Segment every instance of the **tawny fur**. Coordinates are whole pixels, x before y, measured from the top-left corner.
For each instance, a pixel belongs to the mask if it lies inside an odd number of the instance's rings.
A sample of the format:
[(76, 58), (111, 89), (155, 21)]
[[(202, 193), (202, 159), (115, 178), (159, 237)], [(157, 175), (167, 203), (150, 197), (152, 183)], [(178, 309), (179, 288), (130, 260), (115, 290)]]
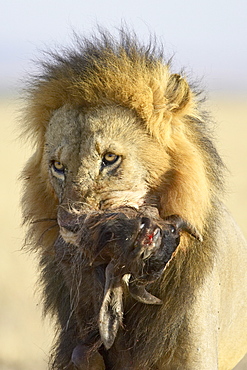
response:
[[(24, 130), (26, 135), (30, 135), (35, 145), (35, 152), (23, 171), (24, 186), (23, 205), (23, 218), (28, 227), (27, 246), (40, 254), (41, 280), (44, 290), (44, 310), (56, 316), (59, 332), (51, 366), (56, 369), (73, 369), (70, 360), (72, 351), (83, 335), (79, 330), (70, 301), (72, 300), (55, 257), (54, 242), (59, 234), (57, 214), (59, 204), (73, 212), (97, 211), (101, 208), (110, 209), (122, 206), (138, 207), (144, 204), (154, 205), (159, 211), (161, 217), (178, 214), (192, 224), (203, 236), (203, 244), (184, 235), (176, 255), (162, 277), (150, 287), (152, 292), (163, 300), (163, 306), (153, 307), (130, 300), (126, 301), (124, 324), (124, 348), (128, 349), (133, 369), (200, 369), (192, 366), (190, 347), (194, 339), (190, 334), (189, 315), (198, 291), (213, 268), (217, 254), (216, 238), (218, 221), (221, 217), (222, 173), (223, 165), (211, 140), (207, 125), (208, 118), (202, 110), (199, 95), (183, 76), (171, 73), (160, 50), (139, 44), (135, 37), (122, 31), (118, 42), (106, 33), (79, 41), (75, 50), (67, 50), (57, 54), (51, 54), (49, 60), (43, 64), (43, 74), (32, 80), (29, 88)], [(104, 143), (113, 139), (123, 159), (121, 181), (106, 176), (99, 181), (100, 173), (95, 173), (96, 159), (107, 150)], [(82, 266), (72, 277), (80, 293), (80, 308), (86, 333), (91, 319), (92, 289), (89, 269)], [(51, 175), (51, 160), (63, 161), (63, 157), (69, 164), (67, 184), (61, 187)], [(116, 339), (116, 344), (109, 350), (108, 369), (124, 369), (123, 359), (118, 352), (122, 345)], [(61, 149), (64, 136), (67, 140), (66, 146), (75, 150), (71, 158)], [(107, 193), (107, 199), (101, 197)]]

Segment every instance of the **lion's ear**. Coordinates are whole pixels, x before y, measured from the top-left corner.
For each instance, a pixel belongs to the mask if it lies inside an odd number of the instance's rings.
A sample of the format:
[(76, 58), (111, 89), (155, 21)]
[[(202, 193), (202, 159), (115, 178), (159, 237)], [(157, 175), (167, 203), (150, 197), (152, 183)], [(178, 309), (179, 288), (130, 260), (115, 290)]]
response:
[(166, 96), (169, 106), (169, 110), (173, 113), (184, 113), (184, 111), (192, 101), (192, 93), (190, 88), (186, 80), (178, 74), (172, 74), (169, 78), (166, 91)]

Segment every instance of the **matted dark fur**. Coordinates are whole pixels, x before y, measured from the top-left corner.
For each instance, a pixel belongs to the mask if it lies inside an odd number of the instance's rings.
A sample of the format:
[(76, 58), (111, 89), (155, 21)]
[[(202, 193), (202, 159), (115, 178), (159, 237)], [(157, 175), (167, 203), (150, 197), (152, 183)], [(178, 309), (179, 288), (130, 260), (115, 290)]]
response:
[[(66, 243), (60, 235), (55, 244), (55, 249), (58, 263), (63, 273), (67, 287), (73, 299), (73, 310), (80, 333), (80, 341), (72, 352), (71, 363), (78, 364), (79, 368), (84, 369), (87, 363), (96, 357), (100, 363), (108, 361), (108, 351), (114, 343), (120, 327), (123, 327), (124, 307), (123, 298), (130, 296), (142, 304), (157, 305), (163, 305), (162, 301), (147, 291), (146, 287), (161, 277), (180, 241), (180, 234), (185, 231), (202, 242), (201, 237), (193, 227), (176, 215), (172, 215), (164, 220), (159, 218), (158, 211), (151, 207), (144, 207), (137, 211), (132, 208), (124, 208), (116, 209), (112, 212), (93, 212), (88, 214), (74, 215), (62, 209), (58, 215), (59, 226), (65, 228), (74, 234), (74, 243)], [(92, 306), (91, 319), (86, 327), (80, 322), (85, 314), (81, 311), (85, 297), (83, 281), (80, 281), (82, 267), (90, 272), (92, 288), (87, 298), (91, 300)], [(127, 350), (123, 343), (116, 348), (120, 352)], [(74, 277), (80, 278), (75, 284)]]
[[(103, 287), (98, 287), (85, 251), (81, 248), (80, 263), (70, 264), (71, 280), (69, 288), (54, 245), (56, 239), (65, 237), (56, 219), (59, 207), (79, 216), (93, 212), (108, 212), (115, 208), (123, 207), (155, 206), (161, 218), (177, 214), (189, 222), (203, 237), (203, 243), (183, 233), (175, 256), (159, 278), (149, 284), (148, 291), (163, 301), (162, 305), (150, 305), (138, 302), (127, 293), (124, 302), (124, 316), (115, 341), (111, 348), (103, 354), (105, 362), (96, 365), (95, 369), (133, 369), (137, 370), (163, 368), (174, 360), (185, 364), (190, 354), (185, 350), (190, 344), (190, 335), (188, 331), (188, 313), (198, 290), (213, 266), (216, 254), (215, 233), (218, 218), (219, 198), (222, 192), (222, 163), (210, 138), (207, 115), (203, 111), (198, 93), (182, 76), (170, 73), (169, 64), (164, 62), (163, 51), (154, 45), (142, 46), (134, 36), (122, 30), (118, 41), (104, 31), (90, 39), (78, 39), (75, 49), (64, 50), (60, 53), (50, 53), (40, 75), (31, 80), (28, 92), (28, 103), (24, 131), (32, 137), (36, 150), (23, 171), (24, 186), (23, 207), (24, 222), (28, 225), (27, 247), (39, 254), (45, 313), (50, 313), (57, 321), (57, 340), (52, 353), (50, 365), (54, 369), (73, 369), (72, 358), (73, 351), (98, 324), (92, 309), (94, 303), (92, 297)], [(94, 154), (82, 165), (71, 159), (71, 169), (63, 165), (62, 159), (53, 153), (53, 146), (58, 136), (64, 136), (71, 146), (80, 147), (81, 127), (76, 137), (71, 130), (78, 117), (82, 117), (85, 134), (87, 122), (104, 122), (105, 135), (111, 140), (111, 133), (117, 139), (122, 135), (126, 150), (137, 148), (138, 158), (137, 171), (133, 173), (131, 164), (121, 171), (121, 181), (126, 181), (126, 186), (116, 180), (118, 173), (108, 171), (101, 183), (94, 176), (89, 163)], [(120, 167), (127, 162), (125, 155), (120, 153)], [(107, 168), (105, 158), (97, 177)], [(79, 157), (82, 164), (91, 147), (85, 149), (85, 157)], [(123, 123), (115, 124), (118, 116), (123, 118)], [(120, 184), (119, 195), (116, 191), (116, 184)], [(70, 242), (71, 250), (78, 248)], [(96, 190), (105, 185), (104, 191)], [(88, 144), (94, 137), (88, 136)], [(107, 191), (107, 199), (102, 196)], [(107, 150), (103, 148), (102, 157)], [(78, 252), (73, 257), (78, 259)]]

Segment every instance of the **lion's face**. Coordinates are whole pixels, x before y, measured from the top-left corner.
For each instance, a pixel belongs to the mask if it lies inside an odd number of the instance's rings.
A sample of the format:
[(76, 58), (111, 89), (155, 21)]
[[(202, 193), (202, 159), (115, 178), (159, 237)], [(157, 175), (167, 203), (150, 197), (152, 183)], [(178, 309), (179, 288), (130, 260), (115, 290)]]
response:
[[(49, 174), (49, 181), (53, 188), (60, 204), (69, 205), (83, 212), (94, 210), (104, 210), (128, 205), (138, 208), (149, 196), (149, 190), (161, 170), (157, 153), (157, 143), (146, 132), (139, 119), (128, 109), (121, 107), (111, 106), (85, 112), (64, 106), (54, 112), (46, 132), (45, 153), (42, 165)], [(164, 161), (162, 167), (168, 166)]]

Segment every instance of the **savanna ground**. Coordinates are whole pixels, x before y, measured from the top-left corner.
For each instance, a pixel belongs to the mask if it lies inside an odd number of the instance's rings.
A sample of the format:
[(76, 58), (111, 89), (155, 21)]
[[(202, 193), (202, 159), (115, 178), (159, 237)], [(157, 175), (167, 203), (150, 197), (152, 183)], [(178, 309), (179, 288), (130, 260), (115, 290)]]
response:
[[(24, 235), (24, 231), (21, 227), (19, 200), (20, 196), (20, 185), (18, 181), (18, 177), (25, 161), (30, 153), (30, 149), (16, 140), (18, 134), (17, 119), (19, 109), (21, 105), (18, 99), (1, 98), (0, 103), (1, 135), (0, 154), (1, 179), (0, 184), (0, 214), (1, 236), (0, 261), (0, 370), (43, 370), (47, 369), (48, 356), (53, 334), (52, 323), (48, 320), (42, 321), (41, 317), (42, 313), (38, 290), (35, 286), (37, 276), (35, 256), (30, 256), (21, 251)], [(208, 104), (217, 123), (215, 134), (219, 150), (229, 170), (226, 189), (226, 203), (247, 237), (247, 198), (246, 194), (247, 188), (247, 166), (246, 162), (247, 154), (247, 98), (246, 94), (228, 96), (212, 96)], [(247, 370), (247, 356), (242, 361), (234, 370)]]

